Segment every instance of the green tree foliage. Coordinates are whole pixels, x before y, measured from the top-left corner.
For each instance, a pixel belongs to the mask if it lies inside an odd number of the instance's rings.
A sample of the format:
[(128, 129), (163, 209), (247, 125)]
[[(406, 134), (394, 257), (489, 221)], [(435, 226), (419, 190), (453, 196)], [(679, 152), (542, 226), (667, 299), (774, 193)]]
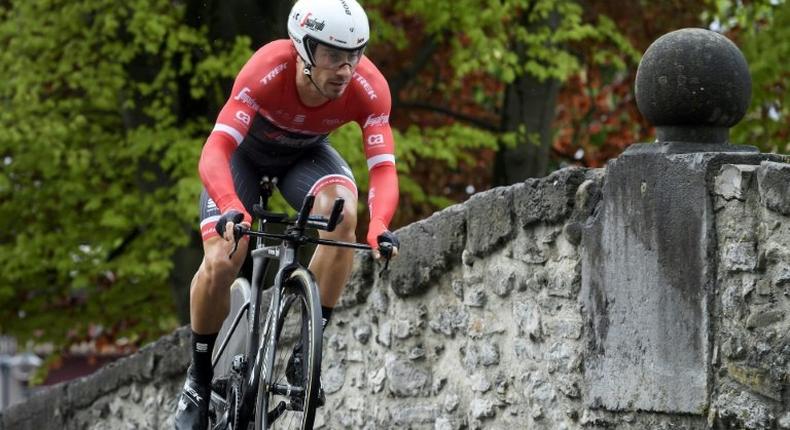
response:
[(748, 62), (753, 81), (751, 106), (743, 121), (733, 129), (731, 140), (738, 143), (758, 146), (763, 151), (783, 153), (790, 153), (790, 81), (790, 68), (787, 60), (790, 56), (790, 4), (785, 0), (758, 0), (745, 2), (729, 0), (712, 1), (712, 9), (705, 17), (717, 30), (726, 32), (739, 46)]
[[(578, 164), (590, 167), (603, 167), (609, 159), (616, 157), (626, 148), (636, 142), (654, 141), (654, 130), (651, 124), (644, 119), (636, 106), (633, 82), (641, 55), (632, 53), (623, 56), (624, 63), (609, 61), (601, 53), (600, 45), (607, 42), (602, 40), (589, 43), (575, 44), (574, 49), (581, 57), (582, 69), (563, 84), (560, 93), (553, 127), (555, 131), (552, 150), (554, 156), (566, 163)], [(659, 2), (613, 2), (606, 0), (585, 1), (585, 16), (604, 16), (635, 48), (638, 53), (644, 52), (651, 43), (667, 32), (680, 28), (704, 25), (700, 17), (707, 6), (701, 2), (697, 3), (678, 0)], [(609, 48), (615, 51), (620, 42)]]
[[(548, 163), (544, 160), (535, 163), (532, 158), (548, 158), (552, 135), (551, 127), (557, 84), (581, 70), (585, 60), (577, 48), (582, 43), (595, 43), (598, 48), (593, 60), (620, 68), (638, 60), (638, 53), (613, 22), (604, 15), (587, 15), (580, 2), (549, 0), (463, 0), (451, 2), (439, 2), (420, 0), (401, 0), (393, 1), (371, 0), (365, 4), (374, 6), (371, 16), (372, 26), (385, 44), (389, 45), (388, 55), (404, 55), (403, 63), (387, 70), (393, 79), (396, 106), (407, 110), (417, 108), (427, 113), (439, 113), (450, 119), (448, 123), (422, 123), (423, 128), (434, 128), (448, 125), (488, 131), (498, 142), (512, 171), (528, 171), (527, 176), (543, 174)], [(441, 141), (434, 144), (454, 149), (454, 142)], [(510, 182), (520, 175), (510, 173), (505, 180)], [(524, 162), (511, 163), (516, 158), (521, 158)], [(532, 150), (537, 145), (543, 146), (542, 150)], [(549, 114), (538, 117), (541, 111)]]
[(231, 47), (209, 43), (203, 32), (182, 24), (183, 4), (164, 0), (73, 0), (69, 1), (13, 0), (0, 9), (0, 209), (0, 262), (0, 331), (27, 340), (65, 344), (83, 339), (91, 328), (101, 327), (107, 332), (141, 342), (176, 326), (168, 279), (173, 251), (186, 243), (188, 235), (183, 226), (196, 224), (196, 200), (200, 187), (196, 167), (202, 143), (211, 125), (208, 118), (179, 120), (179, 101), (216, 96), (218, 78), (232, 78), (251, 52), (243, 39)]
[[(49, 342), (62, 348), (104, 331), (110, 340), (125, 337), (135, 345), (156, 337), (178, 325), (168, 280), (174, 267), (170, 259), (177, 248), (185, 245), (196, 224), (199, 182), (196, 169), (200, 151), (215, 118), (190, 116), (190, 104), (208, 105), (216, 109), (227, 99), (228, 84), (252, 53), (248, 37), (211, 39), (206, 29), (185, 24), (186, 4), (157, 0), (136, 0), (120, 4), (110, 0), (82, 0), (66, 2), (43, 0), (5, 2), (0, 10), (0, 104), (0, 219), (4, 227), (0, 235), (0, 258), (3, 264), (0, 280), (0, 332), (41, 343)], [(396, 132), (400, 171), (406, 173), (420, 159), (435, 159), (454, 167), (465, 156), (462, 148), (483, 146), (494, 139), (478, 130), (452, 126), (426, 132), (413, 127)], [(367, 170), (358, 126), (352, 124), (337, 131), (333, 138), (353, 167), (363, 192), (367, 187)], [(403, 174), (401, 190), (413, 200), (436, 207), (450, 204), (449, 200), (424, 193), (423, 185)], [(446, 139), (455, 146), (434, 144)]]
[[(229, 83), (253, 51), (250, 39), (225, 30), (246, 14), (223, 10), (213, 35), (202, 20), (213, 5), (191, 0), (1, 0), (0, 5), (0, 219), (0, 333), (62, 346), (79, 341), (100, 327), (114, 339), (125, 336), (137, 345), (176, 326), (169, 279), (173, 272), (172, 255), (195, 233), (200, 185), (196, 169), (200, 151), (214, 120), (213, 115), (228, 97)], [(529, 140), (536, 132), (505, 121), (505, 93), (526, 76), (538, 84), (585, 74), (589, 63), (615, 70), (635, 68), (639, 55), (620, 22), (603, 13), (590, 13), (590, 4), (607, 3), (549, 0), (366, 1), (374, 33), (368, 52), (390, 81), (402, 201), (395, 228), (465, 197), (467, 184), (479, 189), (490, 186), (491, 153), (500, 148)], [(751, 64), (755, 87), (753, 106), (736, 139), (787, 151), (787, 67), (780, 59), (788, 58), (788, 8), (784, 2), (749, 2), (745, 12), (725, 0), (716, 0), (719, 21), (740, 32), (740, 44)], [(361, 188), (359, 235), (364, 234), (367, 169), (358, 125), (351, 123), (332, 134), (333, 143), (349, 161)], [(264, 5), (280, 11), (288, 8), (279, 2)], [(258, 34), (252, 40), (264, 40), (269, 36)], [(629, 100), (626, 90), (618, 99)]]

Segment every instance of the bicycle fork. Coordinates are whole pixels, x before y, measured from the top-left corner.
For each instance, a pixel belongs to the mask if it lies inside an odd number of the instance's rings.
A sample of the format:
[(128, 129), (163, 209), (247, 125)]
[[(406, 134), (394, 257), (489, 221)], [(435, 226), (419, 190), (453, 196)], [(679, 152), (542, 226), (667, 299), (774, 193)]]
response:
[[(295, 265), (287, 262), (296, 260), (296, 249), (290, 242), (279, 246), (262, 246), (252, 251), (253, 263), (253, 276), (254, 284), (252, 290), (252, 322), (247, 357), (255, 357), (255, 362), (250, 366), (246, 366), (246, 390), (242, 395), (242, 414), (244, 422), (248, 422), (250, 414), (253, 410), (260, 383), (268, 384), (271, 370), (265, 366), (273, 361), (270, 356), (274, 354), (275, 336), (270, 334), (270, 330), (278, 330), (276, 326), (281, 310), (283, 280), (289, 276)], [(265, 269), (269, 260), (280, 260), (279, 268), (273, 282), (273, 291), (263, 329), (259, 331), (253, 328), (259, 327), (261, 315), (260, 306), (265, 280)], [(260, 411), (268, 414), (268, 422), (272, 421), (281, 415), (288, 407), (281, 402), (273, 411)], [(264, 392), (268, 392), (271, 387), (266, 386)]]

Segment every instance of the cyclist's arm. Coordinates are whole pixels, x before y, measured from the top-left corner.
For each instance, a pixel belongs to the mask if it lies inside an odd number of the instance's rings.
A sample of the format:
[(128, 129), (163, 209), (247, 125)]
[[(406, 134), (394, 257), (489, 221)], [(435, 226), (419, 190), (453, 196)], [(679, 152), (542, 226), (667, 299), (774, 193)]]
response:
[(233, 182), (233, 176), (230, 169), (230, 160), (243, 137), (240, 131), (222, 122), (224, 108), (215, 126), (203, 147), (198, 168), (200, 172), (200, 178), (203, 182), (209, 195), (222, 213), (235, 209), (244, 214), (244, 220), (248, 222), (252, 220), (236, 194), (236, 188)]
[(374, 248), (378, 248), (377, 237), (389, 228), (389, 224), (395, 212), (399, 198), (399, 189), (394, 152), (394, 140), (389, 123), (390, 103), (389, 91), (385, 84), (385, 89), (379, 92), (379, 96), (374, 102), (366, 115), (359, 121), (362, 128), (366, 159), (369, 171), (370, 185), (368, 196), (368, 203), (371, 219), (367, 238), (367, 242)]
[(253, 55), (237, 76), (230, 97), (220, 112), (214, 127), (203, 148), (199, 164), (200, 177), (209, 195), (223, 214), (231, 210), (236, 210), (244, 214), (244, 221), (251, 222), (251, 218), (236, 193), (230, 165), (232, 155), (248, 133), (252, 121), (258, 108), (260, 86), (256, 78), (256, 72), (267, 65), (266, 46)]
[(388, 163), (382, 163), (371, 169), (369, 173), (370, 177), (370, 187), (368, 195), (368, 204), (371, 218), (369, 229), (368, 241), (373, 247), (378, 235), (389, 229), (389, 224), (395, 212), (399, 198), (399, 190), (397, 174), (394, 162)]

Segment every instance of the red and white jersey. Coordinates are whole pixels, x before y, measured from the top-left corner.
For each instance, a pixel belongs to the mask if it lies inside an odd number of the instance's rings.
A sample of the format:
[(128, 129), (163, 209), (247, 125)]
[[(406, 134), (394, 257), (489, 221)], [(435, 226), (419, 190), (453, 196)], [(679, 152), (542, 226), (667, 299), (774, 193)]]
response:
[(364, 146), (370, 177), (369, 205), (371, 213), (371, 228), (375, 219), (385, 229), (391, 219), (398, 201), (398, 186), (395, 168), (394, 143), (389, 121), (391, 98), (386, 79), (367, 57), (362, 57), (348, 86), (340, 97), (315, 107), (306, 106), (300, 101), (296, 85), (297, 52), (289, 39), (273, 41), (260, 48), (248, 61), (237, 76), (230, 97), (220, 112), (216, 123), (204, 147), (199, 167), (201, 178), (209, 194), (223, 213), (232, 208), (245, 213), (246, 220), (251, 219), (236, 195), (230, 169), (230, 157), (239, 145), (271, 145), (297, 147), (313, 145), (323, 140), (328, 133), (351, 121), (357, 122), (362, 129)]

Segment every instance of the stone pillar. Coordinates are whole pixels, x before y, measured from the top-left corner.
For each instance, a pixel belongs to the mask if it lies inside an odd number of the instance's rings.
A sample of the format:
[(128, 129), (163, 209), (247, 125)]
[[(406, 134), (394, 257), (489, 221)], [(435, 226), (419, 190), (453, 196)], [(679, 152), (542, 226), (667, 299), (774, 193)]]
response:
[(751, 80), (746, 61), (737, 47), (722, 35), (704, 29), (684, 29), (663, 35), (648, 48), (640, 63), (636, 79), (636, 97), (641, 113), (656, 126), (657, 138), (654, 143), (634, 145), (608, 164), (599, 210), (583, 231), (582, 302), (586, 314), (590, 347), (584, 366), (586, 406), (615, 411), (652, 411), (672, 413), (703, 414), (709, 405), (711, 388), (711, 359), (710, 308), (716, 281), (715, 231), (710, 181), (722, 164), (758, 164), (763, 157), (756, 148), (729, 143), (729, 128), (738, 123), (747, 110), (751, 95)]

